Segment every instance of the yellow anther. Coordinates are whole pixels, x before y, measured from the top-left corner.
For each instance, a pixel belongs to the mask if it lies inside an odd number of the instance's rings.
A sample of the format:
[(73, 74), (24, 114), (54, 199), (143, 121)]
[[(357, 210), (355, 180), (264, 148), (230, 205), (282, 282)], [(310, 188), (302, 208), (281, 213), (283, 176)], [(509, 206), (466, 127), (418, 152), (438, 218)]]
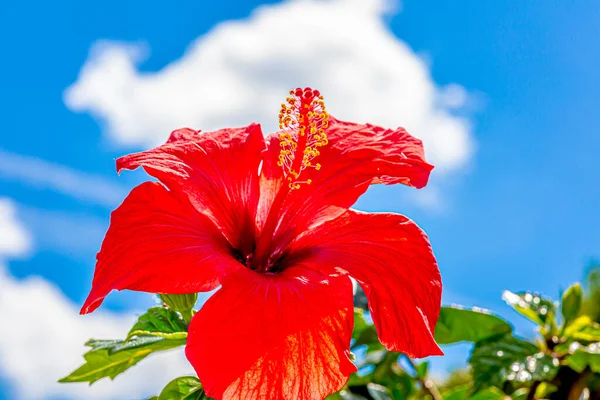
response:
[(299, 189), (303, 183), (310, 184), (313, 180), (303, 178), (299, 181), (299, 177), (311, 173), (308, 171), (304, 172), (307, 168), (311, 167), (318, 171), (321, 167), (321, 163), (313, 163), (313, 159), (320, 155), (319, 147), (325, 146), (328, 142), (326, 132), (329, 120), (329, 116), (325, 108), (323, 97), (320, 93), (309, 88), (303, 89), (290, 90), (290, 95), (282, 105), (279, 115), (279, 124), (281, 131), (279, 135), (281, 149), (277, 164), (284, 169), (284, 173), (289, 183), (290, 190)]

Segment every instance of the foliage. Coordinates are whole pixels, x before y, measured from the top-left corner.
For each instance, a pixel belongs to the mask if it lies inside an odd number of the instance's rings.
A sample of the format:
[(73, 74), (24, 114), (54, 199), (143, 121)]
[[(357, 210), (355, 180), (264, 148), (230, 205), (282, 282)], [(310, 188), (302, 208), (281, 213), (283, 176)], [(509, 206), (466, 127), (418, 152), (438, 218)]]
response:
[(168, 309), (160, 307), (153, 307), (140, 317), (129, 333), (125, 340), (89, 340), (85, 345), (91, 348), (84, 356), (86, 363), (58, 382), (86, 382), (93, 383), (105, 377), (113, 379), (152, 353), (171, 349), (185, 345), (187, 336), (187, 327), (179, 315)]
[(66, 377), (62, 378), (59, 382), (86, 382), (93, 383), (100, 379), (107, 377), (113, 379), (149, 355), (154, 352), (171, 349), (185, 344), (185, 339), (167, 339), (156, 336), (138, 336), (125, 340), (90, 340), (85, 345), (92, 348), (84, 356), (86, 363)]
[[(592, 302), (600, 300), (600, 270), (595, 268), (590, 271), (585, 293), (581, 285), (575, 284), (565, 290), (559, 302), (535, 293), (505, 291), (503, 298), (515, 311), (536, 324), (538, 334), (534, 342), (515, 336), (510, 324), (498, 316), (480, 308), (442, 307), (434, 335), (439, 344), (471, 343), (472, 349), (468, 362), (470, 368), (453, 371), (443, 382), (431, 377), (428, 360), (417, 362), (402, 354), (386, 350), (378, 340), (376, 329), (370, 319), (366, 298), (362, 292), (358, 291), (355, 313), (355, 323), (351, 346), (358, 370), (339, 393), (329, 396), (328, 400), (371, 400), (426, 399), (440, 400), (579, 399), (584, 392), (592, 399), (600, 399), (600, 325), (597, 321), (600, 314)], [(59, 382), (93, 382), (106, 377), (113, 379), (151, 354), (181, 346), (186, 342), (189, 319), (194, 312), (195, 296), (181, 297), (171, 295), (163, 298), (163, 306), (150, 308), (146, 313), (140, 316), (124, 340), (90, 340), (85, 344), (91, 349), (84, 355), (85, 363)], [(172, 380), (153, 400), (198, 400), (207, 398), (198, 377), (188, 376)]]
[(584, 285), (586, 288), (586, 296), (584, 297), (581, 311), (583, 315), (588, 315), (593, 320), (600, 323), (600, 261), (592, 261), (588, 266)]
[(160, 394), (161, 395), (155, 397), (155, 400), (201, 400), (208, 399), (206, 396), (198, 378), (190, 376), (183, 377), (180, 377), (175, 379), (168, 384), (166, 386)]

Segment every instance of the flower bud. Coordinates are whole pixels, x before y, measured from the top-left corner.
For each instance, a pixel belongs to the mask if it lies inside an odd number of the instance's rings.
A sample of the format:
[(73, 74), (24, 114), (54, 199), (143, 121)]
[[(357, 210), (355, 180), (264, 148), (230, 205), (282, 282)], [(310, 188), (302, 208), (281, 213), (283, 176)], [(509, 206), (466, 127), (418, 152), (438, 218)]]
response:
[(197, 292), (192, 294), (159, 294), (160, 299), (171, 309), (174, 311), (182, 313), (188, 312), (192, 310), (197, 300)]

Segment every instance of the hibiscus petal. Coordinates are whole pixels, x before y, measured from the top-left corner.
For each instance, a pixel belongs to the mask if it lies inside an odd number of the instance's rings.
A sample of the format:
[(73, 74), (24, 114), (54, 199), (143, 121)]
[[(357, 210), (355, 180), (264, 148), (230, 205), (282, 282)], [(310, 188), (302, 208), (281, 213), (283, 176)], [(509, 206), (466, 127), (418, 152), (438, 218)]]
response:
[(160, 183), (146, 182), (133, 189), (122, 205), (112, 213), (110, 226), (98, 255), (92, 289), (82, 309), (81, 313), (89, 313), (96, 309), (110, 291), (127, 289), (155, 293), (181, 294), (212, 290), (218, 286), (220, 277), (242, 266), (233, 256), (231, 246), (210, 220), (194, 208), (186, 197), (169, 191)]
[[(374, 183), (393, 184), (400, 183), (419, 188), (424, 187), (427, 183), (432, 166), (425, 161), (422, 142), (409, 134), (402, 128), (391, 130), (368, 124), (364, 125), (340, 121), (330, 117), (329, 127), (326, 131), (329, 144), (319, 148), (320, 154), (313, 160), (321, 165), (319, 170), (308, 168), (301, 173), (302, 180), (311, 179), (311, 184), (302, 184), (299, 189), (291, 191), (282, 206), (274, 208), (281, 208), (280, 223), (273, 251), (277, 251), (275, 247), (281, 249), (300, 233), (325, 221), (330, 220), (342, 214)], [(281, 148), (278, 134), (269, 135), (263, 163), (261, 181), (261, 197), (259, 205), (258, 218), (260, 225), (264, 224), (268, 214), (273, 205), (274, 195), (282, 185), (287, 185), (282, 167), (277, 166), (278, 156)]]
[(127, 169), (132, 170), (142, 166), (148, 173), (161, 181), (171, 190), (184, 192), (193, 204), (213, 221), (234, 247), (244, 253), (250, 252), (255, 228), (255, 217), (259, 194), (258, 168), (262, 158), (261, 153), (265, 148), (265, 142), (259, 125), (253, 124), (244, 128), (223, 129), (215, 132), (200, 133), (189, 129), (181, 129), (173, 132), (167, 143), (154, 149), (122, 157), (117, 160), (117, 170)]
[(290, 263), (303, 262), (325, 273), (347, 272), (361, 284), (368, 298), (370, 311), (381, 342), (388, 350), (398, 351), (413, 357), (423, 357), (443, 354), (434, 340), (433, 334), (440, 310), (442, 286), (440, 273), (427, 236), (415, 223), (402, 215), (387, 213), (363, 213), (350, 210), (345, 214), (306, 233), (293, 244), (290, 253)]
[(167, 143), (173, 143), (182, 141), (186, 141), (198, 139), (198, 136), (202, 134), (200, 130), (195, 130), (188, 128), (181, 128), (173, 131), (167, 141)]
[(349, 358), (349, 349), (353, 324), (352, 291), (350, 280), (344, 276), (329, 277), (304, 267), (292, 267), (279, 274), (262, 275), (246, 269), (226, 278), (220, 290), (212, 296), (194, 317), (190, 326), (186, 354), (197, 373), (208, 396), (218, 399), (291, 399), (320, 400), (342, 388), (355, 368)]

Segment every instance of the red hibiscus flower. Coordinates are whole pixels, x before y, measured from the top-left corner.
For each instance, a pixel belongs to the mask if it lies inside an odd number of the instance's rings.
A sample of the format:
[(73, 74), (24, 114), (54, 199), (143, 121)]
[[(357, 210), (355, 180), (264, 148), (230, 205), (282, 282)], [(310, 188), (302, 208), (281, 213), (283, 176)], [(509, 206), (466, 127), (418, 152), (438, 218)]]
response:
[(353, 302), (351, 276), (363, 287), (381, 343), (388, 349), (416, 357), (442, 354), (432, 335), (440, 307), (441, 277), (426, 234), (408, 218), (394, 213), (364, 213), (349, 209), (371, 184), (404, 184), (419, 188), (426, 185), (432, 166), (426, 163), (421, 142), (402, 129), (393, 130), (339, 121), (328, 115), (319, 92), (309, 88), (292, 90), (279, 115), (281, 131), (264, 138), (259, 124), (204, 133), (187, 129), (174, 131), (165, 145), (117, 159), (117, 170), (142, 168), (160, 182), (146, 182), (135, 188), (112, 215), (111, 224), (98, 256), (92, 290), (81, 313), (94, 311), (110, 291), (127, 289), (154, 293), (183, 294), (219, 289), (194, 316), (190, 325), (186, 354), (209, 396), (219, 399), (321, 399), (342, 388), (355, 368), (348, 355), (353, 325)]

